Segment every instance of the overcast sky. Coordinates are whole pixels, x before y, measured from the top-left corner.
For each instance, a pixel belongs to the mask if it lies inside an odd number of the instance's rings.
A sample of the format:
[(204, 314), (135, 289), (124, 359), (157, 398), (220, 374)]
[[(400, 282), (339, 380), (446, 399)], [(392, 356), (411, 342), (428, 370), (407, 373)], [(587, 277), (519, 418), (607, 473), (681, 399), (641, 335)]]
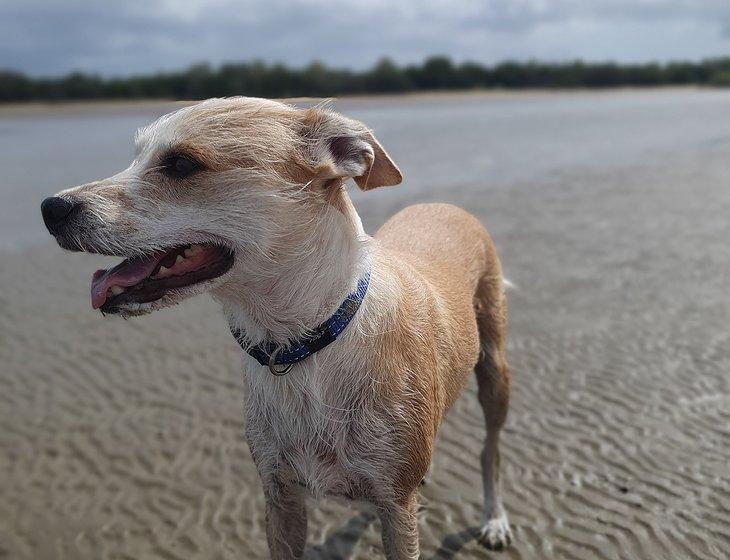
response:
[(201, 60), (216, 63), (257, 58), (300, 66), (317, 59), (334, 66), (364, 68), (386, 55), (400, 62), (416, 62), (431, 54), (447, 54), (460, 61), (466, 59), (489, 63), (507, 59), (565, 60), (569, 59), (635, 61), (686, 59), (730, 55), (730, 0), (250, 0), (0, 0), (0, 68), (10, 68), (36, 75), (55, 75), (77, 70), (116, 75), (180, 68)]

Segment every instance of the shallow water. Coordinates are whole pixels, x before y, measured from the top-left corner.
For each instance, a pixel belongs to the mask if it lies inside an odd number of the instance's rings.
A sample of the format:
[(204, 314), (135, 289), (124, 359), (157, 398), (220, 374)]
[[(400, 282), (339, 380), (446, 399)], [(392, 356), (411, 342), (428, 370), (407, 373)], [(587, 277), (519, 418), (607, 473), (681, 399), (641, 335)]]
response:
[[(336, 108), (369, 124), (406, 174), (403, 186), (364, 193), (350, 191), (370, 231), (397, 209), (414, 202), (441, 200), (461, 204), (481, 218), (493, 234), (509, 277), (518, 287), (510, 293), (509, 355), (514, 377), (512, 408), (503, 439), (505, 501), (517, 543), (509, 552), (488, 555), (473, 539), (481, 505), (477, 454), (484, 431), (475, 397), (465, 393), (442, 428), (429, 483), (423, 489), (420, 529), (423, 558), (725, 558), (730, 546), (730, 299), (727, 288), (730, 283), (730, 91), (664, 91), (433, 97), (341, 101)], [(154, 105), (10, 115), (0, 112), (0, 237), (4, 249), (0, 285), (0, 558), (265, 558), (262, 495), (243, 436), (241, 372), (238, 351), (213, 303), (203, 297), (139, 321), (104, 320), (88, 308), (88, 280), (99, 258), (62, 253), (48, 241), (37, 210), (40, 199), (58, 189), (115, 173), (131, 160), (133, 131), (170, 107)], [(379, 527), (369, 512), (327, 501), (310, 507), (310, 558), (369, 558), (380, 552)]]

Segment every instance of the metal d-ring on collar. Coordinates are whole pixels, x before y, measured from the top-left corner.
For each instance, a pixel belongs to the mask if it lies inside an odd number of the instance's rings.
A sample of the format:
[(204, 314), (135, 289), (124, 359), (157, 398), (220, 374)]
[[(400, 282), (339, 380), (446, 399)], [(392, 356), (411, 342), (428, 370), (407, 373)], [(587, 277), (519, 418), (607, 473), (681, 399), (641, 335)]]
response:
[(282, 349), (283, 348), (279, 347), (272, 352), (269, 358), (268, 367), (272, 375), (279, 377), (285, 376), (293, 367), (294, 363), (283, 364), (285, 366), (281, 369), (276, 369), (276, 360)]
[[(323, 323), (310, 331), (308, 335), (296, 340), (291, 340), (283, 345), (270, 341), (265, 341), (252, 346), (243, 331), (236, 327), (229, 325), (232, 334), (243, 350), (253, 357), (263, 366), (267, 367), (274, 376), (284, 376), (291, 370), (294, 364), (310, 356), (335, 341), (351, 321), (361, 304), (366, 294), (370, 278), (370, 270), (360, 279), (356, 290), (348, 295), (334, 314)], [(284, 366), (279, 369), (275, 366)]]

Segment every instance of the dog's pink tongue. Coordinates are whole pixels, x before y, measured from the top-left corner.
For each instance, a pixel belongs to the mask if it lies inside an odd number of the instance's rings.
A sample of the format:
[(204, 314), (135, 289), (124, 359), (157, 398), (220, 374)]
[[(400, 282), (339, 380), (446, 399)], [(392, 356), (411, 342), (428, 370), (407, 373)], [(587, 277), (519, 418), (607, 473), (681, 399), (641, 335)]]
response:
[(159, 252), (152, 255), (138, 258), (124, 260), (122, 263), (108, 270), (102, 269), (96, 271), (93, 276), (91, 286), (91, 302), (93, 309), (98, 309), (104, 304), (107, 298), (107, 292), (112, 286), (129, 287), (135, 285), (151, 275), (165, 253)]

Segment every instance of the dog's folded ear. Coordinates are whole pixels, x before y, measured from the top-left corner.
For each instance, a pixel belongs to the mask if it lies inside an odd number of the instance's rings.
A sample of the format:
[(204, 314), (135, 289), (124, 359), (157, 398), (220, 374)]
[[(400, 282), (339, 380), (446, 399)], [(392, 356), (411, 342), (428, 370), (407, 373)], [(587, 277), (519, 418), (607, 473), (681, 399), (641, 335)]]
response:
[(368, 128), (360, 122), (342, 116), (334, 112), (318, 108), (311, 108), (304, 111), (302, 136), (305, 143), (306, 158), (309, 162), (316, 177), (328, 179), (352, 177), (362, 190), (369, 190), (377, 187), (397, 185), (402, 181), (402, 173)]

